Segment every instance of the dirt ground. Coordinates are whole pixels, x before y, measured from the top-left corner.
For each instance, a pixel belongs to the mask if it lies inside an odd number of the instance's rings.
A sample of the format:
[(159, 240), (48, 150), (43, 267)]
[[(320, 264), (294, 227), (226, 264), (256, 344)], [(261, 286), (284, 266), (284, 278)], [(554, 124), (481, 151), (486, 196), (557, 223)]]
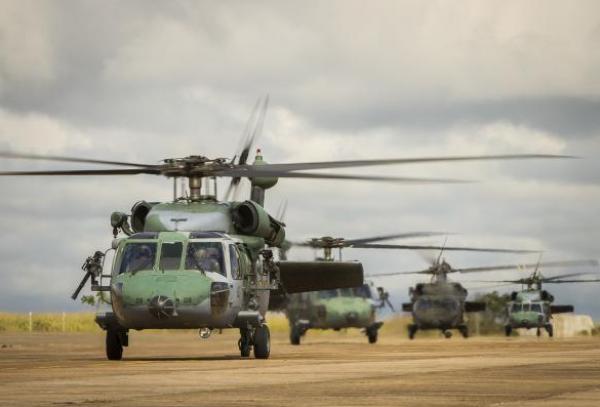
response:
[(274, 335), (271, 360), (242, 359), (238, 356), (236, 331), (229, 331), (204, 341), (191, 332), (171, 333), (133, 333), (123, 361), (111, 362), (104, 359), (103, 336), (94, 334), (0, 334), (0, 406), (120, 405), (137, 406), (399, 406), (407, 405), (432, 406), (498, 405), (509, 406), (600, 406), (600, 340), (593, 338), (558, 339), (526, 338), (423, 338), (412, 341), (396, 336), (381, 337), (379, 343), (370, 346), (358, 332), (308, 336), (301, 346), (289, 346), (285, 333)]

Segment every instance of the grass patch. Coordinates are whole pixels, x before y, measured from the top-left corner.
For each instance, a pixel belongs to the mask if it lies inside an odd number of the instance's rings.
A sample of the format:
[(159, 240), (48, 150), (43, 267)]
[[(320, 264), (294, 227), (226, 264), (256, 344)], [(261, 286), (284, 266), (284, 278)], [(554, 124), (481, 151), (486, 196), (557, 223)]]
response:
[[(94, 323), (95, 314), (88, 312), (81, 312), (79, 313), (65, 313), (63, 318), (63, 313), (33, 313), (31, 320), (31, 330), (34, 332), (99, 332), (100, 328)], [(29, 314), (13, 313), (0, 313), (0, 332), (26, 332), (30, 330), (30, 323)]]

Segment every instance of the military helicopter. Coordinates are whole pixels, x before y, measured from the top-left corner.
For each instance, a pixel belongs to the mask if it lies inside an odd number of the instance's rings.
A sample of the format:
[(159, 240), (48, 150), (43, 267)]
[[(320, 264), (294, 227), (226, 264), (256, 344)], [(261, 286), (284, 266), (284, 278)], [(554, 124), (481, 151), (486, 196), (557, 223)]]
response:
[[(267, 247), (277, 247), (285, 241), (285, 225), (274, 218), (264, 209), (265, 191), (275, 186), (279, 178), (295, 178), (374, 181), (405, 183), (453, 183), (457, 180), (304, 172), (310, 170), (402, 164), (488, 160), (550, 158), (565, 158), (557, 155), (536, 154), (411, 158), (274, 164), (267, 164), (259, 150), (253, 163), (247, 164), (253, 143), (262, 126), (268, 100), (264, 100), (261, 113), (250, 116), (256, 120), (246, 133), (241, 153), (232, 158), (211, 158), (201, 155), (164, 159), (161, 164), (153, 164), (75, 157), (42, 155), (7, 151), (0, 153), (0, 158), (37, 160), (111, 166), (107, 169), (91, 169), (2, 171), (0, 176), (121, 176), (142, 174), (159, 175), (172, 178), (175, 192), (178, 178), (188, 179), (189, 195), (177, 196), (170, 202), (154, 202), (140, 201), (134, 204), (130, 214), (114, 212), (110, 219), (114, 239), (109, 250), (95, 252), (83, 265), (84, 277), (72, 297), (76, 298), (86, 283), (90, 281), (92, 291), (109, 292), (112, 311), (96, 315), (96, 322), (106, 333), (106, 357), (111, 360), (121, 360), (124, 346), (129, 345), (128, 334), (130, 329), (200, 329), (202, 337), (208, 337), (213, 329), (235, 328), (240, 330), (238, 345), (242, 357), (248, 357), (253, 349), (255, 358), (268, 358), (270, 354), (270, 335), (265, 317), (271, 291), (283, 289), (287, 293), (357, 287), (363, 284), (363, 266), (357, 262), (308, 262), (274, 261), (272, 251)], [(221, 177), (231, 178), (228, 194), (239, 187), (241, 178), (249, 178), (251, 185), (250, 199), (243, 201), (220, 201), (217, 196), (217, 179)], [(104, 273), (104, 260), (111, 249), (115, 252), (110, 272)]]
[(529, 277), (513, 280), (483, 281), (496, 283), (519, 284), (527, 287), (520, 291), (511, 293), (511, 300), (507, 306), (507, 319), (505, 327), (505, 336), (510, 336), (513, 330), (519, 328), (531, 329), (535, 327), (537, 336), (541, 336), (541, 328), (545, 329), (549, 336), (553, 337), (554, 329), (551, 321), (553, 314), (574, 312), (573, 305), (553, 305), (554, 296), (541, 288), (543, 284), (583, 283), (594, 282), (600, 282), (600, 279), (564, 279), (571, 277), (581, 276), (591, 273), (570, 273), (547, 277), (543, 276), (540, 271), (540, 267), (573, 267), (577, 266), (588, 267), (598, 266), (598, 262), (594, 260), (576, 260), (572, 261), (538, 262), (534, 264), (498, 266), (499, 267), (481, 268), (485, 270), (501, 270), (535, 268)]
[[(372, 281), (367, 281), (362, 286), (351, 288), (325, 290), (286, 295), (281, 300), (278, 307), (284, 309), (290, 326), (290, 343), (299, 346), (301, 339), (309, 329), (329, 329), (338, 330), (348, 328), (359, 328), (364, 332), (371, 344), (376, 343), (378, 338), (378, 332), (384, 322), (377, 319), (377, 311), (387, 306), (394, 312), (394, 308), (389, 300), (389, 294), (381, 287), (375, 287)], [(289, 242), (281, 252), (280, 257), (286, 258), (287, 250), (293, 246), (308, 247), (319, 249), (323, 249), (323, 257), (316, 257), (316, 261), (334, 262), (332, 251), (335, 248), (339, 249), (339, 260), (341, 261), (342, 248), (357, 244), (392, 239), (435, 235), (439, 233), (419, 232), (380, 236), (358, 239), (346, 240), (342, 238), (324, 237), (311, 239), (307, 242)]]
[[(408, 337), (413, 340), (418, 330), (440, 330), (446, 338), (450, 338), (452, 334), (451, 329), (457, 329), (464, 338), (468, 338), (469, 332), (466, 322), (465, 313), (485, 311), (486, 304), (481, 302), (467, 301), (468, 292), (460, 283), (448, 281), (447, 275), (451, 273), (467, 273), (492, 270), (497, 268), (452, 268), (442, 257), (443, 251), (453, 250), (454, 248), (443, 247), (439, 254), (432, 262), (431, 266), (426, 270), (403, 272), (396, 272), (373, 275), (369, 277), (396, 276), (400, 275), (419, 274), (431, 275), (431, 281), (427, 283), (419, 283), (414, 287), (409, 288), (410, 303), (402, 303), (402, 311), (412, 313), (413, 323), (408, 326)], [(522, 250), (486, 249), (464, 248), (462, 250), (503, 253), (535, 253), (540, 251)], [(388, 249), (403, 248), (403, 246), (391, 245), (375, 245)]]
[[(383, 321), (377, 319), (377, 311), (387, 306), (393, 311), (395, 311), (389, 299), (389, 293), (385, 291), (383, 287), (376, 287), (372, 281), (367, 281), (360, 287), (318, 291), (288, 295), (280, 304), (284, 309), (290, 325), (290, 342), (294, 345), (299, 345), (301, 338), (310, 329), (331, 329), (338, 330), (348, 328), (360, 328), (368, 338), (368, 342), (372, 344), (377, 342), (379, 329), (383, 326)], [(314, 238), (304, 242), (290, 242), (288, 247), (297, 246), (323, 250), (323, 257), (316, 257), (316, 261), (334, 262), (333, 250), (338, 249), (338, 260), (342, 261), (342, 249), (347, 248), (374, 249), (388, 248), (389, 245), (378, 245), (374, 243), (382, 240), (402, 239), (433, 236), (446, 233), (436, 232), (414, 232), (410, 233), (394, 234), (355, 239), (334, 238), (329, 236)], [(393, 245), (395, 249), (414, 250), (442, 250), (445, 246), (419, 245)], [(447, 247), (446, 250), (459, 251), (475, 251), (508, 252), (504, 249), (496, 249), (457, 247)], [(511, 253), (523, 251), (507, 250)]]

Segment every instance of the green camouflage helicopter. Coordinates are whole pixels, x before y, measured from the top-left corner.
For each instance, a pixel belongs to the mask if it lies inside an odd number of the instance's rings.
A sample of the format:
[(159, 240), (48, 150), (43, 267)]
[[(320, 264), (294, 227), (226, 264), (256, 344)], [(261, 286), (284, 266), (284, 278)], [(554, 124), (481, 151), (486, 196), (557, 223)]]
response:
[[(259, 151), (253, 164), (246, 164), (254, 141), (262, 126), (268, 100), (264, 100), (261, 113), (252, 115), (255, 124), (247, 127), (245, 142), (240, 154), (231, 159), (213, 158), (197, 155), (163, 160), (162, 165), (10, 152), (0, 152), (1, 158), (38, 160), (112, 166), (106, 169), (0, 171), (0, 176), (120, 176), (142, 174), (159, 175), (174, 179), (174, 187), (178, 178), (188, 179), (189, 195), (179, 198), (176, 193), (172, 202), (136, 202), (129, 214), (114, 212), (111, 216), (114, 240), (110, 249), (96, 252), (83, 264), (84, 278), (73, 295), (74, 300), (87, 281), (91, 282), (92, 291), (109, 292), (111, 311), (97, 315), (96, 322), (106, 333), (106, 354), (108, 359), (121, 360), (124, 346), (128, 346), (128, 330), (201, 328), (201, 336), (208, 337), (212, 329), (234, 328), (240, 331), (238, 346), (242, 357), (248, 357), (253, 349), (256, 358), (268, 358), (270, 354), (270, 334), (265, 318), (271, 291), (282, 290), (289, 293), (356, 287), (363, 285), (363, 266), (357, 262), (308, 262), (274, 261), (270, 247), (279, 247), (285, 239), (285, 225), (269, 215), (263, 207), (266, 190), (274, 186), (280, 178), (295, 178), (379, 181), (405, 183), (452, 183), (456, 180), (304, 172), (309, 170), (402, 164), (487, 160), (547, 158), (564, 158), (564, 156), (537, 154), (413, 158), (274, 164), (266, 164)], [(242, 202), (217, 200), (217, 181), (219, 177), (232, 178), (227, 195), (239, 188), (241, 177), (251, 181), (250, 199)], [(109, 250), (115, 250), (110, 272), (104, 273), (104, 260)], [(121, 231), (126, 237), (116, 238)]]
[(553, 338), (554, 330), (552, 322), (552, 314), (573, 312), (575, 308), (571, 305), (553, 305), (554, 296), (542, 288), (542, 284), (584, 283), (593, 282), (600, 282), (600, 279), (581, 279), (573, 280), (564, 278), (586, 275), (591, 273), (570, 273), (547, 277), (543, 276), (540, 271), (540, 267), (573, 267), (577, 266), (588, 267), (598, 266), (598, 262), (594, 260), (578, 260), (572, 261), (539, 262), (534, 264), (500, 266), (487, 268), (482, 268), (482, 271), (493, 270), (504, 270), (534, 268), (533, 272), (529, 277), (513, 280), (485, 281), (498, 283), (519, 284), (527, 287), (523, 290), (511, 293), (511, 300), (507, 306), (507, 320), (505, 326), (505, 336), (510, 336), (513, 330), (519, 328), (531, 329), (535, 327), (537, 336), (541, 336), (541, 330), (545, 329), (549, 336)]
[[(317, 291), (287, 295), (282, 298), (279, 306), (284, 308), (290, 327), (290, 343), (299, 346), (301, 339), (309, 329), (330, 329), (337, 330), (349, 328), (357, 328), (362, 329), (368, 339), (368, 343), (376, 343), (378, 338), (378, 332), (384, 322), (377, 319), (377, 311), (387, 306), (394, 312), (394, 308), (389, 300), (389, 294), (381, 287), (375, 287), (373, 283), (369, 281), (358, 287)], [(431, 236), (439, 233), (420, 232), (390, 235), (348, 240), (341, 238), (324, 237), (320, 238), (314, 238), (307, 242), (288, 243), (287, 250), (292, 246), (310, 247), (317, 249), (323, 249), (323, 257), (317, 257), (316, 261), (335, 262), (331, 251), (337, 247), (341, 261), (341, 248), (362, 244), (391, 239)], [(286, 258), (286, 250), (280, 250), (280, 257)]]
[[(442, 257), (442, 251), (439, 256), (433, 260), (431, 266), (425, 270), (405, 272), (396, 272), (373, 275), (369, 277), (396, 276), (400, 275), (419, 274), (431, 275), (431, 281), (427, 283), (419, 283), (409, 289), (409, 294), (411, 302), (402, 304), (402, 311), (412, 313), (413, 323), (408, 326), (408, 337), (413, 340), (418, 330), (439, 330), (449, 339), (452, 335), (451, 329), (457, 329), (464, 338), (468, 338), (469, 332), (466, 322), (465, 313), (485, 311), (486, 304), (481, 302), (467, 301), (468, 292), (460, 283), (448, 281), (447, 275), (451, 273), (466, 273), (493, 270), (496, 268), (452, 268)], [(523, 254), (540, 252), (527, 250), (493, 249), (461, 248), (443, 247), (443, 251), (456, 250), (483, 252), (510, 253), (519, 253)], [(379, 244), (374, 246), (387, 249), (405, 248), (397, 245)]]
[[(369, 343), (376, 343), (379, 329), (383, 326), (383, 321), (377, 319), (377, 311), (387, 306), (394, 312), (395, 311), (389, 300), (389, 293), (385, 291), (383, 287), (376, 287), (372, 281), (367, 281), (361, 287), (317, 291), (287, 295), (280, 305), (284, 307), (286, 315), (290, 325), (290, 342), (295, 345), (299, 345), (301, 337), (305, 335), (308, 329), (329, 329), (338, 330), (348, 328), (361, 328), (366, 335)], [(355, 239), (334, 238), (329, 236), (311, 239), (305, 242), (290, 242), (288, 247), (297, 246), (323, 250), (323, 256), (315, 259), (319, 261), (334, 262), (333, 250), (338, 248), (340, 262), (342, 258), (342, 249), (346, 248), (367, 249), (389, 248), (390, 245), (378, 245), (374, 243), (382, 240), (402, 239), (433, 236), (446, 233), (434, 232), (414, 232)], [(459, 247), (451, 247), (424, 245), (400, 245), (394, 244), (394, 249), (413, 250), (440, 250), (463, 251), (502, 252), (522, 252), (513, 250)], [(284, 250), (283, 257), (287, 256)]]

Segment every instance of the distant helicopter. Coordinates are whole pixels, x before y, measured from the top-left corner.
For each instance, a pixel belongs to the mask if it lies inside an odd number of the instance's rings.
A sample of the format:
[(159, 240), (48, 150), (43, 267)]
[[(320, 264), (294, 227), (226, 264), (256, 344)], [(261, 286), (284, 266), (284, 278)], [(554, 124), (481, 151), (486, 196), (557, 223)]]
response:
[(575, 308), (571, 305), (552, 305), (555, 296), (542, 289), (542, 284), (582, 283), (595, 282), (600, 282), (600, 279), (580, 279), (574, 280), (565, 278), (585, 275), (591, 273), (570, 273), (547, 277), (543, 276), (540, 271), (540, 267), (573, 267), (577, 266), (588, 267), (598, 266), (598, 260), (577, 260), (575, 261), (568, 261), (540, 262), (533, 264), (500, 266), (491, 268), (485, 268), (485, 270), (500, 270), (534, 268), (533, 272), (529, 277), (513, 280), (483, 281), (481, 282), (491, 282), (515, 284), (526, 286), (523, 290), (511, 293), (511, 300), (507, 306), (507, 320), (505, 326), (505, 335), (509, 337), (514, 329), (521, 328), (529, 329), (536, 328), (537, 337), (541, 335), (541, 328), (545, 329), (549, 336), (553, 338), (554, 330), (552, 322), (552, 314), (573, 312)]
[[(368, 343), (376, 343), (378, 338), (378, 332), (384, 322), (377, 319), (377, 310), (388, 306), (393, 312), (394, 308), (389, 300), (389, 294), (381, 287), (375, 288), (373, 282), (369, 281), (360, 286), (351, 288), (317, 291), (285, 295), (279, 306), (284, 309), (290, 325), (290, 343), (299, 346), (301, 339), (309, 329), (329, 329), (338, 330), (348, 328), (358, 328), (363, 330), (368, 339)], [(332, 251), (335, 248), (339, 249), (340, 262), (342, 248), (354, 245), (384, 240), (425, 236), (431, 236), (439, 233), (408, 233), (349, 240), (329, 237), (315, 238), (307, 242), (294, 243), (288, 242), (286, 249), (295, 246), (302, 246), (323, 249), (323, 256), (315, 259), (319, 261), (334, 262)], [(281, 250), (281, 257), (286, 258), (287, 250)]]
[[(465, 317), (465, 313), (485, 311), (486, 304), (481, 302), (467, 301), (468, 292), (460, 283), (448, 281), (447, 275), (451, 273), (465, 273), (487, 271), (487, 268), (453, 268), (441, 257), (443, 251), (453, 250), (454, 248), (443, 247), (439, 255), (428, 269), (419, 271), (383, 273), (385, 274), (369, 275), (373, 278), (387, 276), (393, 276), (413, 274), (424, 274), (431, 275), (431, 281), (427, 283), (419, 283), (409, 289), (410, 303), (402, 303), (402, 311), (412, 313), (413, 323), (408, 326), (408, 337), (413, 340), (418, 330), (439, 330), (449, 339), (452, 335), (451, 329), (457, 329), (464, 338), (468, 338), (469, 332)], [(508, 253), (538, 253), (538, 251), (524, 250), (487, 249), (463, 248), (463, 250), (487, 252)], [(395, 250), (395, 245), (376, 245)]]
[[(208, 337), (213, 328), (235, 328), (240, 330), (238, 345), (242, 357), (248, 357), (253, 349), (256, 358), (268, 358), (270, 354), (270, 334), (265, 318), (271, 291), (283, 289), (287, 293), (354, 287), (363, 285), (363, 266), (357, 262), (275, 262), (270, 247), (278, 247), (285, 240), (285, 225), (274, 218), (263, 208), (266, 190), (274, 186), (280, 178), (299, 178), (422, 183), (452, 183), (456, 180), (302, 172), (308, 170), (417, 163), (540, 158), (565, 158), (561, 156), (540, 154), (412, 158), (300, 163), (266, 164), (259, 150), (253, 164), (247, 164), (253, 143), (262, 128), (268, 99), (257, 104), (246, 131), (242, 151), (232, 159), (207, 157), (200, 155), (166, 159), (160, 164), (152, 164), (11, 152), (0, 152), (0, 158), (38, 160), (112, 166), (108, 169), (96, 169), (13, 171), (0, 172), (0, 176), (106, 176), (143, 174), (160, 175), (174, 179), (174, 198), (172, 202), (136, 202), (129, 213), (113, 212), (110, 221), (115, 239), (110, 249), (96, 252), (83, 264), (84, 277), (72, 297), (76, 298), (86, 282), (90, 279), (92, 291), (109, 292), (112, 311), (96, 315), (96, 322), (106, 333), (106, 357), (111, 360), (121, 360), (129, 329), (180, 329), (200, 328), (202, 337)], [(243, 177), (251, 181), (250, 199), (245, 201), (219, 201), (217, 195), (217, 177), (232, 178), (226, 196), (235, 195)], [(177, 196), (177, 178), (188, 179), (189, 195)], [(110, 273), (104, 274), (104, 260), (109, 250), (115, 251)], [(117, 238), (122, 231), (127, 237)]]
[[(290, 342), (295, 345), (299, 345), (301, 338), (310, 329), (331, 329), (338, 330), (348, 328), (361, 328), (366, 335), (369, 343), (376, 343), (379, 329), (383, 326), (383, 321), (377, 319), (377, 310), (382, 309), (387, 305), (391, 310), (395, 311), (389, 299), (389, 294), (381, 287), (376, 287), (372, 281), (368, 281), (360, 287), (331, 290), (326, 290), (288, 295), (278, 305), (284, 309), (290, 325)], [(373, 242), (395, 239), (402, 239), (440, 235), (446, 233), (436, 232), (415, 232), (411, 233), (394, 234), (355, 239), (334, 238), (329, 236), (318, 238), (313, 238), (305, 242), (290, 242), (287, 247), (300, 246), (323, 250), (323, 257), (316, 257), (316, 261), (334, 262), (333, 250), (338, 248), (340, 262), (342, 257), (342, 249), (347, 248), (374, 249), (388, 248), (389, 245), (378, 245)], [(399, 245), (395, 244), (393, 248), (408, 250), (441, 250), (445, 246), (417, 245)], [(494, 249), (459, 247), (449, 247), (445, 250), (462, 251), (507, 252), (503, 249)], [(514, 249), (507, 251), (514, 254)]]

